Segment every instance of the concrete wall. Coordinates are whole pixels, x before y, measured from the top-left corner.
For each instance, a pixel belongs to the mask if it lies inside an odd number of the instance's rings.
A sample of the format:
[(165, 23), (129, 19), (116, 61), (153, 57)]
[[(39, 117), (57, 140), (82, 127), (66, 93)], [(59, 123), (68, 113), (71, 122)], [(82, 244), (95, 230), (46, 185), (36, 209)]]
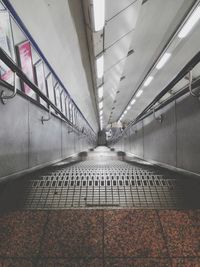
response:
[[(48, 112), (42, 108), (31, 102), (27, 99), (20, 95), (18, 95), (13, 99), (8, 101), (6, 105), (3, 105), (0, 101), (0, 180), (2, 180), (6, 177), (11, 175), (47, 165), (58, 160), (66, 158), (74, 154), (88, 149), (92, 147), (88, 142), (86, 138), (77, 134), (69, 129), (66, 123), (59, 118), (52, 115), (51, 120), (43, 123), (42, 125), (41, 120), (42, 116), (48, 117)], [(8, 90), (4, 89), (9, 94)], [(1, 86), (0, 91), (3, 89)]]
[(162, 114), (163, 118), (162, 124), (155, 120), (153, 115), (151, 115), (132, 127), (129, 131), (115, 146), (116, 149), (132, 153), (146, 160), (163, 164), (199, 174), (200, 172), (200, 103), (198, 99), (187, 94), (166, 106), (163, 109), (156, 112), (156, 116)]

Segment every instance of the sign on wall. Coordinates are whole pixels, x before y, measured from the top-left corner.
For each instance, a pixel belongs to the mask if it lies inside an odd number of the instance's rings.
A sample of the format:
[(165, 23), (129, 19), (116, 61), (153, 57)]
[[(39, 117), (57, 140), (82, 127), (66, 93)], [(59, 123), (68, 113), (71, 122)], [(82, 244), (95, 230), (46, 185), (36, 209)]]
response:
[[(35, 64), (34, 68), (35, 66), (35, 73), (37, 85), (41, 92), (46, 96), (47, 96), (46, 84), (45, 77), (43, 61), (41, 60), (40, 60)], [(40, 99), (40, 103), (46, 107), (49, 105), (41, 98)]]
[[(17, 51), (19, 63), (22, 70), (31, 81), (34, 82), (34, 77), (33, 66), (32, 57), (31, 46), (29, 41), (26, 41), (22, 43), (18, 45), (17, 46)], [(27, 95), (35, 99), (36, 99), (36, 94), (26, 83), (22, 82), (22, 89), (25, 93)]]
[[(14, 47), (12, 33), (11, 28), (10, 19), (9, 15), (7, 11), (1, 9), (0, 12), (0, 46), (6, 53), (9, 57), (13, 58), (14, 56)], [(13, 84), (14, 75), (13, 74), (9, 67), (0, 60), (0, 75), (1, 79), (11, 84)]]

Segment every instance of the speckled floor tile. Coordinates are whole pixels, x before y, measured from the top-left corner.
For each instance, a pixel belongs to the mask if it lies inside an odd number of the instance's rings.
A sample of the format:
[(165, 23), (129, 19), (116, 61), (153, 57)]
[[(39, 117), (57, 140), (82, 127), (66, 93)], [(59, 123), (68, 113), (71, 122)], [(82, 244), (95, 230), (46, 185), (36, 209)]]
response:
[(171, 257), (200, 257), (200, 217), (198, 211), (184, 211), (162, 210), (164, 211), (159, 211), (159, 215), (163, 228), (166, 237), (167, 243)]
[(41, 238), (43, 232), (43, 228), (47, 218), (47, 212), (39, 211), (16, 211), (0, 215), (0, 256), (9, 257), (30, 257), (38, 255)]
[(171, 264), (169, 259), (134, 259), (120, 258), (122, 259), (117, 258), (113, 258), (111, 259), (106, 259), (105, 262), (105, 267), (171, 267)]
[(38, 265), (37, 267), (73, 267), (103, 267), (103, 260), (101, 259), (48, 259), (44, 260), (40, 260)]
[(200, 258), (192, 258), (188, 259), (188, 258), (183, 259), (179, 258), (177, 259), (172, 259), (172, 267), (199, 267), (200, 265)]
[(134, 256), (147, 258), (148, 257), (164, 257), (168, 256), (167, 248), (164, 241), (160, 224), (156, 211), (152, 210), (113, 210), (111, 211), (105, 211), (104, 225), (105, 231), (104, 235), (105, 245), (104, 244), (105, 252), (105, 256), (112, 257), (129, 257)]
[(42, 250), (41, 255), (47, 257), (88, 257), (101, 257), (103, 253), (103, 211), (99, 210), (98, 211), (92, 210), (64, 210), (60, 211), (52, 211), (51, 213), (42, 245)]
[(0, 259), (0, 267), (34, 267), (34, 266), (30, 260), (18, 259)]

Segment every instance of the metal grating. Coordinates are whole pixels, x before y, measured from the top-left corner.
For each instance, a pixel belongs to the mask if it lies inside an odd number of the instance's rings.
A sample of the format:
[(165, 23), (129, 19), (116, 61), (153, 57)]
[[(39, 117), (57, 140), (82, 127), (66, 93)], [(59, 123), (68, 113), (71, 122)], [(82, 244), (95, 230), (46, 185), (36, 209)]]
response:
[[(128, 163), (117, 159), (116, 154), (111, 152), (106, 154), (94, 152), (90, 152), (87, 160), (70, 166), (62, 165), (52, 167), (39, 174), (37, 173), (28, 179), (24, 179), (18, 187), (20, 191), (16, 200), (15, 198), (15, 204), (24, 209), (55, 209), (78, 208), (104, 208), (108, 207), (149, 208), (183, 208), (197, 203), (196, 199), (194, 201), (194, 188), (197, 188), (197, 183), (188, 183), (188, 179), (184, 179), (168, 173), (163, 173), (151, 166), (135, 163)], [(15, 193), (17, 188), (13, 185), (10, 187), (15, 187)], [(191, 201), (191, 194), (193, 198)]]

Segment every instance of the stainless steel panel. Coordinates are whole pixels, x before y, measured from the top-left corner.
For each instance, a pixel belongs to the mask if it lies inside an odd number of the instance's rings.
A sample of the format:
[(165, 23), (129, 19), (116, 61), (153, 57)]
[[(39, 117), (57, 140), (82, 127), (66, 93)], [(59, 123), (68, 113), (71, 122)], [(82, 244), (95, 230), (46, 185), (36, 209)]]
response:
[(200, 163), (199, 165), (200, 159), (200, 103), (198, 99), (189, 95), (183, 97), (176, 102), (177, 126), (177, 167), (188, 170), (193, 172), (200, 173)]
[[(0, 104), (0, 124), (1, 122), (0, 131), (0, 178), (20, 171), (28, 168), (28, 102), (24, 99), (17, 95), (14, 99), (8, 101), (6, 105)], [(1, 87), (0, 90), (4, 88)], [(6, 89), (3, 90), (7, 91)], [(7, 93), (10, 94), (10, 92)]]
[(155, 120), (153, 114), (144, 120), (144, 158), (153, 160), (174, 166), (176, 166), (176, 128), (175, 107), (175, 103), (172, 103), (155, 113), (156, 117), (162, 114), (163, 118), (162, 124)]
[(61, 158), (61, 121), (53, 116), (52, 115), (51, 119), (43, 124), (41, 122), (41, 116), (48, 116), (47, 112), (30, 103), (29, 110), (29, 116), (30, 134), (29, 157), (29, 166), (30, 168), (37, 165), (44, 163), (50, 162)]

